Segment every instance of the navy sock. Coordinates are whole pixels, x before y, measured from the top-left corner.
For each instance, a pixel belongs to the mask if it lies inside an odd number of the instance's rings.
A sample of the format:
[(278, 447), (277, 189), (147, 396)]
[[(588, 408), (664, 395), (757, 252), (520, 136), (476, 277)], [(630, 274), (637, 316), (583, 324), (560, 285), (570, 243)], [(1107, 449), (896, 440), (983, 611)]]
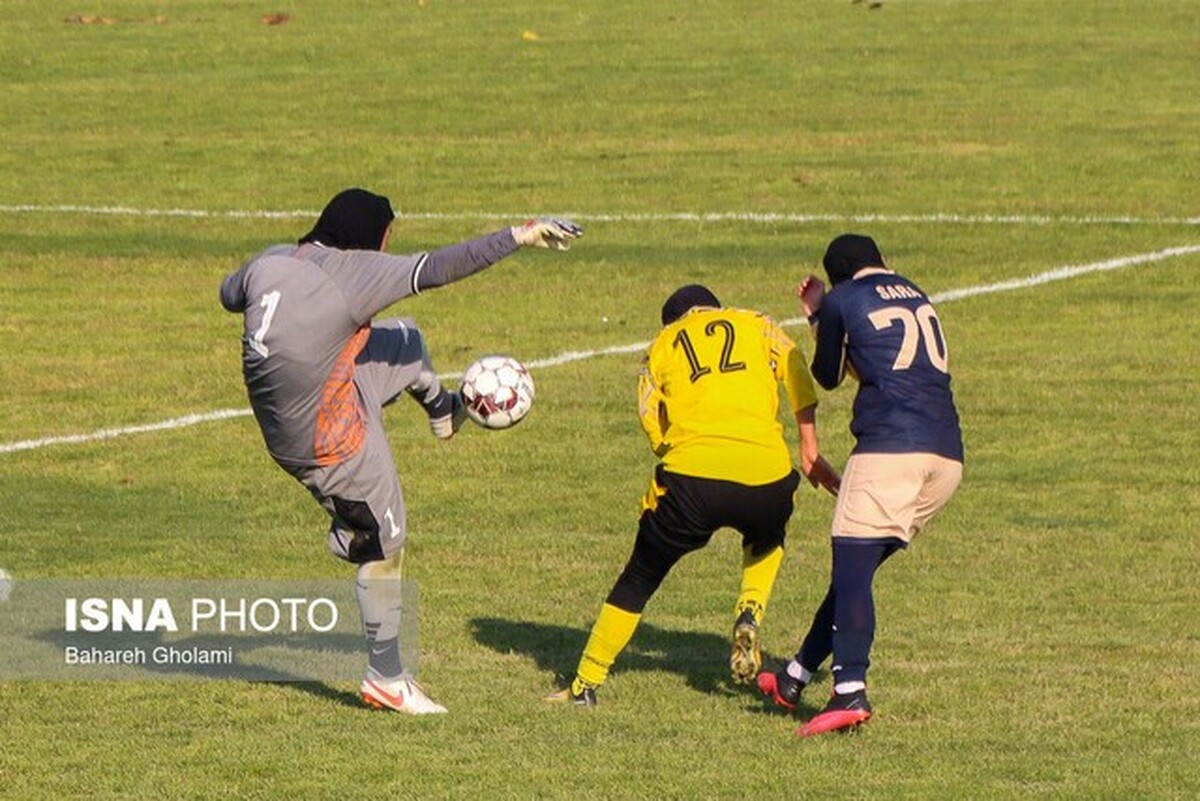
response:
[(865, 681), (876, 624), (872, 585), (875, 572), (882, 563), (904, 544), (896, 539), (863, 540), (841, 537), (834, 538), (831, 593), (834, 597), (831, 633), (834, 683)]
[(824, 599), (815, 614), (807, 634), (794, 658), (800, 665), (814, 673), (832, 652), (832, 640), (834, 597), (834, 590), (832, 583)]

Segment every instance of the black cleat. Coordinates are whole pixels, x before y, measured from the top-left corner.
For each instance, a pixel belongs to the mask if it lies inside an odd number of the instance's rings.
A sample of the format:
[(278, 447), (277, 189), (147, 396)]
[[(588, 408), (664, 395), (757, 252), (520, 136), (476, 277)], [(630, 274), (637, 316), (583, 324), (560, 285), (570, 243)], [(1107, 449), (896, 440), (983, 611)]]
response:
[(543, 699), (548, 702), (569, 704), (587, 708), (595, 707), (597, 703), (595, 688), (585, 685), (579, 693), (573, 693), (571, 687), (564, 688), (549, 695)]
[(763, 672), (758, 675), (756, 683), (761, 693), (776, 705), (789, 710), (794, 710), (798, 702), (800, 694), (806, 685), (793, 677), (784, 670), (774, 672)]

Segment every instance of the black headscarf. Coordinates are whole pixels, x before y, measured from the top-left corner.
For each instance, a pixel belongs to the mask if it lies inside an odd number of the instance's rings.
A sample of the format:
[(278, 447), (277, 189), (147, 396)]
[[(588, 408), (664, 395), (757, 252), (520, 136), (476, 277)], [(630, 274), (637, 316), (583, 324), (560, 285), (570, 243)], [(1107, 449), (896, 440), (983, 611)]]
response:
[(857, 271), (866, 267), (882, 267), (886, 266), (875, 242), (869, 237), (856, 234), (844, 234), (835, 238), (829, 245), (823, 259), (823, 264), (831, 284), (836, 285), (851, 278)]
[(662, 324), (666, 326), (678, 319), (695, 306), (720, 307), (720, 302), (708, 288), (702, 285), (695, 284), (684, 286), (678, 289), (667, 299), (662, 308)]
[(298, 241), (302, 243), (317, 241), (326, 246), (344, 250), (381, 250), (384, 235), (395, 216), (388, 198), (359, 188), (352, 188), (340, 192), (328, 202), (313, 229)]

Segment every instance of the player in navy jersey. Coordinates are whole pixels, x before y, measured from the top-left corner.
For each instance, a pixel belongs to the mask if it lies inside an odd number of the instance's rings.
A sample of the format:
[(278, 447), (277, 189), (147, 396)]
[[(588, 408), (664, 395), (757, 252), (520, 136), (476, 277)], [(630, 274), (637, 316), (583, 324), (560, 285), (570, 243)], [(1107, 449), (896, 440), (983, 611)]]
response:
[(935, 309), (918, 285), (888, 269), (872, 238), (847, 233), (832, 240), (823, 259), (831, 289), (811, 274), (800, 283), (796, 292), (817, 338), (811, 373), (825, 389), (834, 389), (849, 372), (859, 380), (850, 428), (857, 442), (846, 465), (832, 523), (832, 574), (829, 588), (798, 653), (781, 671), (760, 673), (757, 686), (777, 704), (791, 709), (819, 666), (832, 654), (833, 694), (825, 708), (796, 732), (803, 737), (854, 726), (872, 716), (866, 692), (866, 676), (875, 627), (872, 581), (877, 568), (898, 550), (907, 546), (916, 534), (952, 496), (962, 478), (963, 450), (959, 420), (951, 391), (945, 337)]

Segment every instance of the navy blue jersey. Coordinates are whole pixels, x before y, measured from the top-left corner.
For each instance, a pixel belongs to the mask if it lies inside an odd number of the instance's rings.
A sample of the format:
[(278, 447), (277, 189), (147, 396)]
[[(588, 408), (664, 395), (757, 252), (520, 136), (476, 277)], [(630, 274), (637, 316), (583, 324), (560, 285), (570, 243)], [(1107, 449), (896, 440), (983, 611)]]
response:
[(950, 386), (946, 345), (939, 319), (925, 294), (911, 281), (889, 270), (872, 269), (859, 272), (856, 278), (838, 283), (825, 297), (817, 315), (817, 343), (812, 366), (813, 377), (828, 390), (841, 383), (845, 364), (859, 377), (859, 388), (854, 401), (851, 429), (857, 440), (854, 453), (931, 453), (959, 461), (963, 459), (961, 429)]

